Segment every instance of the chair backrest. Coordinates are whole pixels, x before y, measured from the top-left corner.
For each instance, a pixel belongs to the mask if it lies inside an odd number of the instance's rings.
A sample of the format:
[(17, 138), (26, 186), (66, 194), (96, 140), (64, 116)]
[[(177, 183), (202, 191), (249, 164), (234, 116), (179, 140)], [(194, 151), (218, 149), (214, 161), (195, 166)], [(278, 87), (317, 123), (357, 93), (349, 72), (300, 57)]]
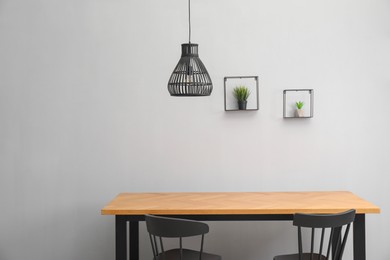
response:
[(183, 249), (182, 242), (182, 237), (201, 236), (200, 251), (200, 260), (203, 251), (203, 247), (204, 235), (209, 232), (209, 226), (204, 223), (191, 220), (182, 219), (165, 217), (150, 215), (145, 215), (147, 230), (149, 234), (153, 252), (154, 258), (155, 260), (159, 254), (165, 251), (163, 243), (163, 238), (179, 238), (179, 246), (181, 251)]
[[(304, 260), (303, 255), (303, 241), (302, 228), (307, 228), (311, 229), (310, 260), (331, 260), (330, 255), (332, 255), (332, 260), (341, 260), (343, 255), (351, 224), (354, 220), (355, 216), (355, 210), (349, 210), (345, 212), (334, 214), (316, 215), (318, 214), (304, 214), (298, 213), (294, 215), (293, 225), (298, 227), (298, 240), (299, 256), (300, 260)], [(315, 234), (317, 229), (320, 229), (319, 246)], [(318, 247), (315, 250), (315, 242), (317, 242)], [(323, 250), (325, 254), (323, 256)]]

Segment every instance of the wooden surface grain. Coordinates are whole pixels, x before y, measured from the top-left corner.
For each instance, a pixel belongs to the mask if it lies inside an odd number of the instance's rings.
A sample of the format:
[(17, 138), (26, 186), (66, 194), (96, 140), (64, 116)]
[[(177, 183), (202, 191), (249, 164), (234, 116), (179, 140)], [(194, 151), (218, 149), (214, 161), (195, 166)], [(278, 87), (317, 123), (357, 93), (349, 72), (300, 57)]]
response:
[(315, 192), (191, 192), (169, 193), (121, 193), (116, 197), (101, 210), (101, 214), (106, 215), (136, 215), (153, 214), (172, 215), (189, 214), (193, 215), (212, 214), (293, 214), (298, 212), (303, 213), (335, 213), (344, 211), (350, 209), (354, 209), (359, 213), (380, 213), (380, 208), (348, 191), (317, 191)]

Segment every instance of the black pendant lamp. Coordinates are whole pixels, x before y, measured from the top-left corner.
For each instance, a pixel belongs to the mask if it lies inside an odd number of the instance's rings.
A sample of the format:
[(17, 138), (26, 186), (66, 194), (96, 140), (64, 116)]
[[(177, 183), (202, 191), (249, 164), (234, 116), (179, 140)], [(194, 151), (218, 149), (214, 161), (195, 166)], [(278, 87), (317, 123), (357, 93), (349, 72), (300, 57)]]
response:
[(190, 0), (188, 0), (189, 20), (189, 43), (182, 44), (182, 53), (181, 57), (170, 78), (168, 84), (168, 90), (172, 96), (209, 96), (211, 93), (213, 88), (211, 79), (204, 65), (200, 59), (198, 53), (198, 44), (191, 43), (191, 30), (190, 7)]

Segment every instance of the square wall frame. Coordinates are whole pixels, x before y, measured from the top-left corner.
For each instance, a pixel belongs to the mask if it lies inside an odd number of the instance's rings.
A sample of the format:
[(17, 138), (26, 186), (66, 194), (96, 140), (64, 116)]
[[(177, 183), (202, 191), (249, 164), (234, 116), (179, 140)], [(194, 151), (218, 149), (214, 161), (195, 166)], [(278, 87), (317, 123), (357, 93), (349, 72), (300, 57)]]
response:
[[(258, 76), (232, 76), (228, 77), (224, 77), (224, 105), (225, 111), (254, 111), (259, 110), (259, 89)], [(233, 89), (239, 85), (244, 85), (250, 89), (251, 93), (248, 99), (247, 109), (243, 110), (239, 110), (237, 102), (233, 95)]]
[[(283, 118), (313, 118), (314, 100), (314, 89), (287, 89), (283, 91)], [(299, 116), (297, 115), (296, 102), (300, 101), (304, 102), (303, 115)]]

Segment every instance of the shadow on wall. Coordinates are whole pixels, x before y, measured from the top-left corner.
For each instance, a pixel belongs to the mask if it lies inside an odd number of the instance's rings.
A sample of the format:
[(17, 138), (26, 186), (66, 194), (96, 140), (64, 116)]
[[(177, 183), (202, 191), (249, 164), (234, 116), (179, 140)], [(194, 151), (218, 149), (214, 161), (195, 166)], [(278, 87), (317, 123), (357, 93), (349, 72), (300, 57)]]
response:
[[(205, 250), (217, 254), (221, 255), (224, 260), (234, 260), (239, 259), (258, 260), (259, 258), (268, 259), (273, 259), (274, 256), (285, 252), (290, 252), (296, 250), (296, 230), (292, 225), (290, 221), (280, 222), (276, 225), (271, 221), (250, 221), (246, 222), (234, 221), (223, 221), (219, 222), (207, 222), (210, 227), (210, 231), (205, 237)], [(149, 238), (146, 233), (144, 222), (140, 222), (140, 259), (151, 259), (152, 256)], [(196, 248), (199, 241), (195, 240), (192, 241), (188, 240), (185, 245)]]
[(271, 221), (249, 221), (247, 222), (217, 222), (211, 223), (210, 232), (210, 237), (215, 240), (215, 245), (217, 252), (223, 256), (223, 259), (229, 260), (238, 259), (257, 259), (261, 258), (266, 259), (273, 259), (274, 256), (281, 252), (281, 248), (280, 245), (285, 245), (282, 250), (295, 248), (295, 244), (291, 243), (295, 237), (296, 233), (290, 221), (280, 222), (276, 225)]

